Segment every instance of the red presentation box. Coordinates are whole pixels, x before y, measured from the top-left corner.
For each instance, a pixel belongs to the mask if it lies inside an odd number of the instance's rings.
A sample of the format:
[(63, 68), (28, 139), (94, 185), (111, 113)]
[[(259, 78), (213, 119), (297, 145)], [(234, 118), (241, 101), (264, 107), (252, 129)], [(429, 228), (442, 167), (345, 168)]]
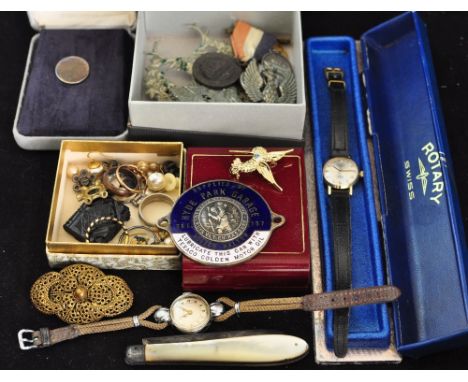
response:
[[(239, 182), (246, 184), (261, 194), (274, 212), (283, 215), (286, 220), (285, 224), (274, 231), (267, 245), (256, 257), (244, 263), (229, 267), (218, 267), (199, 264), (184, 256), (182, 264), (183, 270), (183, 290), (197, 291), (248, 290), (254, 289), (277, 290), (310, 290), (311, 265), (306, 183), (303, 148), (296, 148), (293, 152), (282, 158), (272, 170), (276, 180), (283, 189), (282, 193), (268, 182), (257, 172), (241, 175)], [(185, 184), (187, 188), (206, 181), (219, 179), (236, 180), (229, 172), (231, 162), (238, 156), (244, 162), (252, 155), (232, 153), (229, 148), (188, 148), (187, 153), (187, 160)], [(267, 148), (268, 151), (283, 150), (285, 148)]]

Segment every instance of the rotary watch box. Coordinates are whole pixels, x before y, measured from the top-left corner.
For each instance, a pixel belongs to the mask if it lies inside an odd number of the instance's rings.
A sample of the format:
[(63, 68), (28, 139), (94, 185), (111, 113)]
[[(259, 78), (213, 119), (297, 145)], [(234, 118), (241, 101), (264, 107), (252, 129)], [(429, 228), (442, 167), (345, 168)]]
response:
[(321, 259), (315, 258), (321, 265), (313, 269), (313, 292), (334, 290), (333, 227), (330, 197), (322, 173), (324, 164), (331, 156), (331, 133), (332, 109), (329, 85), (324, 74), (325, 67), (338, 68), (344, 73), (350, 156), (364, 172), (364, 177), (353, 186), (353, 192), (349, 199), (351, 223), (351, 271), (353, 288), (391, 283), (401, 290), (401, 297), (389, 307), (382, 305), (351, 308), (348, 339), (349, 351), (343, 359), (333, 353), (333, 312), (315, 312), (314, 317), (316, 359), (318, 363), (370, 362), (397, 362), (406, 355), (415, 357), (468, 343), (467, 287), (466, 264), (468, 259), (450, 157), (425, 28), (419, 16), (414, 13), (406, 13), (366, 32), (358, 43), (350, 37), (318, 37), (307, 40), (307, 56), (310, 85), (318, 204), (321, 232)]
[[(137, 25), (132, 76), (129, 99), (129, 110), (132, 127), (129, 129), (130, 135), (134, 134), (138, 138), (167, 139), (168, 136), (188, 142), (188, 139), (193, 140), (197, 146), (205, 145), (212, 140), (221, 137), (255, 137), (270, 139), (274, 131), (275, 138), (295, 141), (297, 146), (303, 139), (304, 123), (306, 110), (305, 99), (303, 57), (303, 48), (300, 12), (139, 12)], [(163, 57), (187, 57), (201, 44), (200, 35), (189, 27), (194, 24), (207, 31), (210, 37), (219, 38), (228, 38), (226, 30), (230, 28), (236, 20), (242, 20), (256, 27), (273, 34), (289, 36), (291, 41), (285, 48), (294, 71), (297, 85), (297, 100), (295, 104), (275, 103), (219, 102), (188, 102), (150, 101), (145, 94), (144, 78), (154, 45)], [(171, 80), (186, 84), (187, 79), (176, 72)], [(167, 70), (167, 76), (176, 71)], [(196, 138), (201, 136), (196, 134), (202, 134), (202, 142)]]
[[(73, 187), (73, 182), (68, 170), (72, 167), (80, 169), (87, 168), (90, 160), (116, 160), (120, 163), (127, 163), (134, 164), (140, 161), (163, 163), (168, 160), (175, 162), (179, 169), (179, 176), (174, 190), (165, 194), (175, 201), (181, 193), (184, 170), (183, 164), (184, 156), (184, 148), (182, 142), (123, 142), (101, 141), (77, 141), (63, 141), (61, 146), (46, 238), (46, 250), (49, 263), (51, 267), (62, 267), (71, 263), (88, 263), (104, 269), (165, 270), (180, 269), (180, 255), (173, 244), (163, 243), (150, 245), (134, 244), (120, 244), (119, 240), (122, 230), (109, 243), (92, 243), (80, 242), (64, 229), (64, 225), (83, 203), (77, 200)], [(139, 216), (138, 207), (128, 202), (123, 203), (129, 208), (130, 219), (124, 222), (126, 228), (143, 225)], [(170, 211), (171, 205), (159, 203), (154, 206), (148, 206), (147, 215), (164, 216)]]
[[(200, 264), (184, 256), (182, 260), (183, 268), (183, 290), (200, 291), (243, 290), (282, 290), (305, 291), (310, 289), (311, 263), (311, 255), (309, 235), (309, 222), (307, 202), (306, 175), (304, 165), (304, 151), (300, 148), (295, 149), (280, 160), (272, 169), (273, 175), (283, 191), (278, 190), (257, 172), (241, 174), (238, 181), (229, 171), (231, 163), (237, 158), (244, 162), (251, 158), (250, 154), (234, 153), (228, 148), (189, 148), (187, 151), (186, 188), (211, 180), (224, 179), (240, 182), (251, 187), (261, 195), (274, 213), (284, 216), (285, 220), (284, 225), (274, 230), (266, 246), (253, 258), (240, 264), (229, 266), (214, 266)], [(267, 148), (269, 152), (283, 149)]]
[[(133, 49), (133, 40), (132, 31), (136, 22), (136, 12), (28, 12), (31, 27), (39, 32), (32, 37), (29, 50), (13, 128), (14, 138), (20, 147), (30, 150), (42, 150), (59, 149), (61, 140), (68, 139), (123, 140), (127, 138), (128, 110), (127, 99), (131, 73), (131, 60)], [(87, 74), (81, 83), (73, 84), (61, 82), (56, 74), (56, 66), (59, 61), (71, 55), (85, 60), (84, 70)]]

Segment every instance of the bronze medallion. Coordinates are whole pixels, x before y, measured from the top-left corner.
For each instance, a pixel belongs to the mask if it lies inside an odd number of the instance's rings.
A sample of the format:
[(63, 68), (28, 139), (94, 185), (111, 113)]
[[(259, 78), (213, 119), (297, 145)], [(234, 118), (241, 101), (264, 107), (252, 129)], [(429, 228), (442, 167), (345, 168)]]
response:
[(60, 60), (57, 64), (55, 68), (55, 73), (58, 79), (62, 82), (66, 84), (73, 85), (80, 84), (88, 78), (90, 69), (88, 62), (84, 59), (80, 57), (76, 56), (69, 56)]
[(193, 64), (192, 71), (193, 78), (198, 83), (212, 89), (223, 89), (231, 86), (238, 81), (242, 72), (242, 68), (234, 57), (225, 54), (213, 52), (209, 52), (204, 54), (197, 58)]

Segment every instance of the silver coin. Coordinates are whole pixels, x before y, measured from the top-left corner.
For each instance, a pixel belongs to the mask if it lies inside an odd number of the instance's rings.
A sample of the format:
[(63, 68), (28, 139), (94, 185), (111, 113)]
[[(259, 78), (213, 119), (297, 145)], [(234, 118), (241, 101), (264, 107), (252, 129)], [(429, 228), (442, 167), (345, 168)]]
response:
[(89, 75), (90, 69), (89, 65), (87, 61), (81, 57), (77, 56), (69, 56), (60, 60), (56, 65), (55, 69), (55, 73), (58, 79), (62, 82), (66, 84), (73, 85), (79, 84), (86, 80)]

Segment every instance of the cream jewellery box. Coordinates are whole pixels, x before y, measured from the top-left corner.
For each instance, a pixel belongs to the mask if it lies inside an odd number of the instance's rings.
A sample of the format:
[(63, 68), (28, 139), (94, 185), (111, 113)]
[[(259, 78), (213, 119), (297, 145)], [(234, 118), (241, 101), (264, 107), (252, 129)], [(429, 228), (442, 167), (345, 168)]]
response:
[[(136, 12), (28, 12), (31, 27), (38, 31), (31, 41), (13, 129), (14, 138), (20, 147), (31, 150), (42, 150), (59, 149), (62, 139), (124, 140), (127, 136), (128, 113), (127, 100), (131, 71), (131, 58), (133, 47), (133, 38), (131, 34), (136, 21)], [(55, 73), (55, 68), (58, 61), (67, 56), (79, 56), (87, 61), (89, 68), (89, 75), (82, 83), (71, 85), (60, 82)]]
[[(131, 85), (129, 99), (129, 109), (131, 122), (130, 135), (135, 132), (137, 138), (148, 137), (160, 139), (169, 135), (173, 139), (180, 139), (187, 143), (186, 135), (194, 134), (203, 137), (203, 142), (193, 141), (194, 145), (206, 145), (218, 136), (223, 137), (257, 137), (261, 139), (275, 138), (292, 140), (300, 143), (303, 139), (304, 124), (306, 109), (304, 83), (303, 49), (300, 12), (139, 12), (138, 17)], [(273, 34), (290, 36), (291, 42), (286, 49), (296, 77), (297, 85), (297, 100), (295, 104), (250, 103), (176, 102), (150, 101), (145, 95), (144, 83), (145, 69), (148, 64), (148, 55), (156, 42), (159, 53), (165, 57), (188, 57), (200, 44), (200, 36), (189, 27), (193, 23), (205, 29), (211, 37), (228, 37), (226, 30), (232, 26), (236, 20), (243, 20), (258, 28)], [(222, 145), (218, 139), (217, 145)]]
[[(180, 269), (180, 255), (173, 244), (162, 243), (147, 245), (127, 243), (120, 244), (120, 237), (122, 230), (109, 243), (91, 243), (81, 242), (76, 239), (64, 229), (64, 225), (83, 203), (77, 200), (73, 187), (73, 182), (69, 174), (70, 166), (80, 169), (86, 169), (91, 160), (115, 160), (122, 164), (135, 164), (140, 161), (153, 162), (161, 164), (169, 160), (177, 164), (179, 171), (177, 184), (175, 188), (165, 194), (173, 200), (177, 199), (182, 190), (181, 182), (184, 172), (184, 148), (182, 142), (129, 142), (64, 140), (61, 145), (46, 237), (46, 252), (50, 267), (61, 267), (73, 263), (87, 263), (105, 269), (156, 270), (167, 270)], [(139, 207), (129, 202), (124, 202), (130, 213), (130, 219), (123, 223), (127, 228), (146, 225), (140, 218)], [(163, 216), (170, 212), (170, 206), (166, 203), (155, 203), (147, 213), (157, 216)]]

